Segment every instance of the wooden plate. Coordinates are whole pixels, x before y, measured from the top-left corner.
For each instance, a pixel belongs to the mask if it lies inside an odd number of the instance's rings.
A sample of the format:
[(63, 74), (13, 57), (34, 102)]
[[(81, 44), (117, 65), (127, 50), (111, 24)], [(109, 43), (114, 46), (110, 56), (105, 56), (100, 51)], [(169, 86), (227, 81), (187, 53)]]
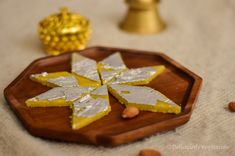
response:
[(120, 51), (124, 61), (129, 68), (134, 68), (162, 64), (166, 66), (167, 70), (161, 75), (152, 81), (148, 86), (149, 86), (161, 92), (177, 103), (181, 103), (183, 110), (180, 114), (176, 115), (172, 114), (155, 113), (149, 112), (141, 112), (139, 116), (130, 120), (125, 120), (120, 117), (124, 107), (110, 94), (110, 101), (112, 110), (110, 114), (79, 130), (72, 130), (70, 124), (70, 119), (71, 111), (69, 107), (41, 108), (28, 108), (25, 104), (25, 100), (45, 91), (50, 89), (46, 87), (34, 82), (29, 79), (30, 74), (43, 72), (70, 71), (70, 67), (71, 53), (64, 54), (59, 56), (42, 58), (34, 61), (4, 90), (5, 97), (11, 107), (22, 122), (25, 127), (32, 135), (40, 137), (65, 141), (107, 146), (115, 146), (133, 141), (152, 135), (158, 132), (173, 129), (187, 122), (190, 118), (195, 100), (198, 94), (202, 80), (201, 78), (173, 60), (167, 56), (161, 53), (153, 53), (144, 51), (123, 49), (119, 48), (93, 47), (80, 52), (80, 54), (99, 61), (116, 51)]

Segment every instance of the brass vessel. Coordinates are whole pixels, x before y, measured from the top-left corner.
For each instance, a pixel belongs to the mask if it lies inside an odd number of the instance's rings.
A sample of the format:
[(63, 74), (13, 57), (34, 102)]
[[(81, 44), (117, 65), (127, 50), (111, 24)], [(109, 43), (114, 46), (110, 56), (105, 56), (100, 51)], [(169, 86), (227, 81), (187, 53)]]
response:
[(84, 17), (76, 13), (74, 13), (68, 12), (67, 8), (62, 8), (60, 13), (54, 14), (47, 17), (40, 22), (38, 28), (39, 35), (42, 42), (47, 52), (52, 55), (57, 55), (66, 52), (81, 50), (85, 48), (88, 41), (90, 37), (91, 31), (91, 29), (89, 21)]
[(120, 28), (123, 30), (129, 32), (141, 34), (153, 34), (161, 32), (165, 27), (165, 25), (161, 18), (159, 14), (158, 9), (159, 0), (125, 0), (128, 5), (128, 10), (127, 14), (122, 22), (121, 21)]

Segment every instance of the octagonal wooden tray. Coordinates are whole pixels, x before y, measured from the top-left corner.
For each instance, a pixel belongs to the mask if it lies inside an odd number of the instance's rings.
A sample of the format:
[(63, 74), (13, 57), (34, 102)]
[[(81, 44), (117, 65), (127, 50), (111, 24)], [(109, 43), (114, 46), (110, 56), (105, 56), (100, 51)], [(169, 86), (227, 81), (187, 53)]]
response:
[(110, 97), (110, 101), (112, 110), (110, 114), (79, 130), (72, 130), (70, 124), (71, 109), (69, 107), (41, 108), (28, 108), (25, 104), (25, 100), (45, 91), (50, 89), (46, 87), (34, 82), (29, 79), (29, 74), (43, 72), (70, 71), (70, 67), (71, 53), (64, 54), (59, 56), (42, 58), (34, 61), (4, 90), (5, 97), (12, 109), (14, 111), (25, 127), (32, 135), (50, 139), (88, 144), (108, 146), (114, 146), (141, 139), (159, 132), (173, 129), (187, 122), (190, 118), (195, 100), (198, 94), (202, 80), (201, 78), (184, 67), (167, 56), (161, 53), (154, 53), (143, 51), (117, 48), (99, 47), (93, 47), (81, 51), (80, 54), (99, 61), (116, 51), (120, 51), (124, 61), (129, 68), (135, 68), (139, 67), (164, 64), (167, 68), (165, 72), (150, 83), (149, 86), (161, 92), (177, 103), (181, 104), (183, 110), (179, 115), (170, 114), (157, 113), (147, 112), (141, 112), (138, 117), (128, 120), (122, 119), (121, 114), (124, 108), (111, 94)]

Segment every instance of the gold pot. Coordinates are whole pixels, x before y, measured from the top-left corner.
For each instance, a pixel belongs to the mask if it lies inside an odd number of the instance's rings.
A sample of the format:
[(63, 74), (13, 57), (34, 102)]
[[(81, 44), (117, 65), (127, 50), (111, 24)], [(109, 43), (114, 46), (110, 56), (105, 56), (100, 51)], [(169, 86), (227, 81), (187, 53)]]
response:
[(62, 8), (60, 13), (51, 15), (42, 20), (39, 24), (38, 29), (39, 35), (42, 42), (47, 52), (52, 55), (57, 55), (66, 52), (81, 50), (85, 48), (88, 41), (90, 37), (91, 32), (91, 28), (90, 23), (86, 18), (76, 13), (71, 13), (67, 11), (67, 8)]

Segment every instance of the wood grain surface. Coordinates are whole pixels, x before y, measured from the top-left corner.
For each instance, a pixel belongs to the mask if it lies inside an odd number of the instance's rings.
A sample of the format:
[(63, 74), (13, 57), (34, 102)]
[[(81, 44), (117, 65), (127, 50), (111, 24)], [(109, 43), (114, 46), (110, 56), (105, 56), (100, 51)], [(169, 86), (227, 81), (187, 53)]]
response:
[(116, 51), (120, 51), (124, 61), (129, 68), (134, 68), (155, 65), (166, 65), (166, 71), (161, 75), (152, 81), (148, 86), (149, 86), (161, 92), (177, 103), (182, 105), (183, 110), (179, 115), (169, 114), (146, 112), (142, 111), (138, 117), (129, 120), (121, 118), (121, 115), (124, 108), (111, 94), (110, 96), (110, 100), (112, 111), (106, 116), (79, 130), (72, 130), (70, 124), (71, 109), (68, 107), (42, 108), (28, 108), (25, 104), (25, 100), (50, 89), (29, 79), (30, 74), (45, 72), (70, 71), (71, 53), (64, 54), (59, 56), (52, 56), (34, 60), (4, 91), (5, 97), (11, 107), (25, 127), (32, 135), (44, 138), (50, 139), (88, 144), (108, 146), (115, 146), (144, 138), (162, 131), (173, 129), (187, 122), (190, 118), (194, 105), (197, 96), (202, 82), (201, 78), (192, 72), (162, 53), (155, 53), (143, 51), (117, 48), (103, 47), (93, 47), (81, 51), (80, 54), (95, 60), (99, 61)]

